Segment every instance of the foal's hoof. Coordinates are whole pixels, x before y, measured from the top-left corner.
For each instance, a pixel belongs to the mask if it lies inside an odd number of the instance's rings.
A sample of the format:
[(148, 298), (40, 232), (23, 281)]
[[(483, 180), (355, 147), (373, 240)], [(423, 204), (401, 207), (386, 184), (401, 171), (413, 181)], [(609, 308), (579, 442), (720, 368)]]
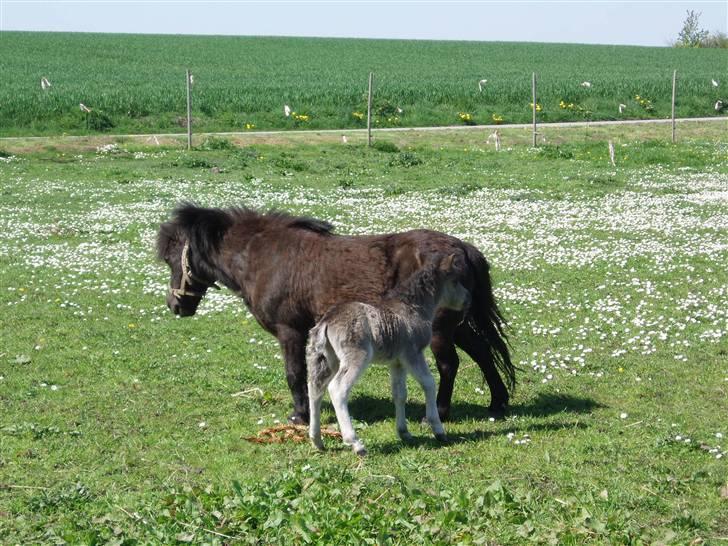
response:
[(288, 422), (295, 425), (307, 425), (309, 422), (309, 416), (306, 414), (302, 414), (294, 412), (288, 416)]
[(401, 441), (408, 443), (412, 443), (414, 439), (412, 435), (407, 431), (398, 431), (398, 435)]
[(441, 443), (445, 444), (449, 443), (449, 439), (447, 435), (444, 433), (438, 433), (434, 435), (436, 440)]
[(319, 451), (324, 451), (325, 449), (324, 445), (321, 439), (315, 440), (317, 439), (311, 439), (311, 444)]
[(356, 448), (355, 447), (354, 452), (357, 456), (361, 457), (365, 457), (367, 454), (367, 449), (362, 446), (363, 447)]

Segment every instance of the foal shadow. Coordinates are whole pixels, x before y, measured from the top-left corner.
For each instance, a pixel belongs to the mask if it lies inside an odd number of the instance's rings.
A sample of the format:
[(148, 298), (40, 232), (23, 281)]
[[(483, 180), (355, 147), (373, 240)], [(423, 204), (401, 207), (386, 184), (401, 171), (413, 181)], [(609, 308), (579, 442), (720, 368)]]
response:
[[(523, 404), (511, 406), (506, 415), (538, 417), (546, 417), (558, 414), (590, 414), (594, 409), (606, 407), (591, 398), (580, 397), (564, 394), (548, 394), (542, 393)], [(368, 424), (372, 424), (394, 418), (394, 405), (391, 398), (374, 397), (364, 394), (351, 399), (348, 404), (352, 417)], [(454, 402), (451, 407), (451, 415), (448, 421), (457, 423), (477, 419), (487, 420), (490, 416), (486, 405), (474, 404), (467, 402)], [(407, 402), (406, 407), (406, 413), (410, 422), (422, 419), (425, 415), (425, 405), (420, 402)]]
[(541, 431), (556, 431), (566, 429), (577, 429), (582, 430), (588, 428), (587, 424), (576, 421), (562, 421), (522, 426), (516, 425), (505, 430), (494, 431), (481, 429), (463, 433), (448, 433), (448, 442), (439, 442), (433, 438), (427, 425), (422, 425), (421, 430), (414, 430), (412, 440), (405, 442), (398, 439), (394, 439), (380, 443), (376, 447), (377, 452), (384, 454), (392, 454), (411, 449), (421, 449), (434, 450), (449, 446), (477, 442), (494, 437), (503, 437), (509, 433), (520, 434), (526, 434)]

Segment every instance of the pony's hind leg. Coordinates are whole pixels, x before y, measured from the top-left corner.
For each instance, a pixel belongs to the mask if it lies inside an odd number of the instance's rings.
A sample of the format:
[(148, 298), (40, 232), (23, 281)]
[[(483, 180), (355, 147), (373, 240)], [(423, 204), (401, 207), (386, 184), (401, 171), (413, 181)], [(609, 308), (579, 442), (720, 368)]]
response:
[(369, 358), (365, 351), (356, 351), (342, 356), (339, 369), (327, 387), (337, 418), (344, 443), (351, 446), (356, 454), (362, 456), (366, 455), (366, 450), (363, 443), (357, 436), (352, 423), (348, 408), (348, 400), (353, 386), (369, 364)]
[(462, 324), (455, 330), (455, 343), (465, 351), (479, 366), (488, 385), (491, 396), (491, 402), (489, 408), (489, 414), (496, 418), (504, 418), (509, 401), (509, 393), (497, 369), (492, 353), (489, 349), (487, 339), (475, 333), (469, 325)]
[(400, 362), (395, 362), (390, 365), (390, 376), (392, 395), (395, 407), (396, 425), (396, 431), (401, 440), (406, 441), (410, 441), (412, 437), (408, 430), (405, 412), (405, 408), (407, 396), (406, 371)]
[(432, 338), (430, 346), (434, 356), (440, 379), (437, 395), (437, 405), (440, 419), (444, 421), (450, 419), (451, 403), (455, 380), (459, 366), (459, 360), (454, 341), (454, 331), (462, 320), (462, 312), (443, 309), (438, 312), (433, 324)]
[(448, 440), (438, 413), (436, 398), (435, 382), (425, 359), (421, 352), (406, 359), (407, 367), (424, 391), (426, 406), (426, 418), (436, 439), (443, 442)]

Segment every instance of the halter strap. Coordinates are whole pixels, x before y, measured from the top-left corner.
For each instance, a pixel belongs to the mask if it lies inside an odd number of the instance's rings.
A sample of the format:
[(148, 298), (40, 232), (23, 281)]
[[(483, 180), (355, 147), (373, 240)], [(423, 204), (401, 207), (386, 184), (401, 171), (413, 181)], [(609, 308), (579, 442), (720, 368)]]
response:
[(192, 280), (199, 284), (205, 285), (205, 290), (209, 288), (221, 289), (215, 282), (211, 283), (196, 276), (192, 272), (190, 265), (188, 256), (189, 252), (189, 241), (185, 241), (181, 256), (181, 265), (182, 275), (179, 289), (170, 287), (170, 291), (173, 295), (178, 297), (183, 296), (203, 297), (206, 291), (196, 291), (189, 288)]

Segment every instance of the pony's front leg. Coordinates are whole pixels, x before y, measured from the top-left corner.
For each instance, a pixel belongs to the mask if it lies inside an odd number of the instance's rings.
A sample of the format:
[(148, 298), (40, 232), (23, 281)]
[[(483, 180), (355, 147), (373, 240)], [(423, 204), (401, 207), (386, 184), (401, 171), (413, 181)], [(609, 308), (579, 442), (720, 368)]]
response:
[(409, 356), (407, 363), (409, 370), (420, 385), (424, 391), (426, 403), (426, 418), (431, 427), (433, 434), (438, 441), (445, 442), (447, 439), (437, 408), (435, 382), (425, 359), (422, 353)]
[(392, 394), (395, 407), (396, 430), (397, 434), (402, 441), (411, 441), (412, 437), (408, 430), (405, 409), (407, 395), (406, 370), (400, 362), (395, 362), (390, 365), (390, 378)]
[(286, 376), (289, 388), (292, 394), (294, 407), (293, 411), (288, 418), (291, 423), (298, 424), (307, 424), (309, 420), (309, 406), (307, 392), (307, 382), (305, 356), (306, 334), (285, 325), (278, 325), (276, 332), (285, 360)]
[(328, 386), (328, 390), (338, 421), (343, 442), (347, 445), (351, 445), (354, 452), (360, 456), (366, 455), (366, 449), (357, 436), (352, 423), (348, 408), (348, 400), (353, 386), (368, 364), (365, 358), (348, 359), (342, 359), (338, 371)]

